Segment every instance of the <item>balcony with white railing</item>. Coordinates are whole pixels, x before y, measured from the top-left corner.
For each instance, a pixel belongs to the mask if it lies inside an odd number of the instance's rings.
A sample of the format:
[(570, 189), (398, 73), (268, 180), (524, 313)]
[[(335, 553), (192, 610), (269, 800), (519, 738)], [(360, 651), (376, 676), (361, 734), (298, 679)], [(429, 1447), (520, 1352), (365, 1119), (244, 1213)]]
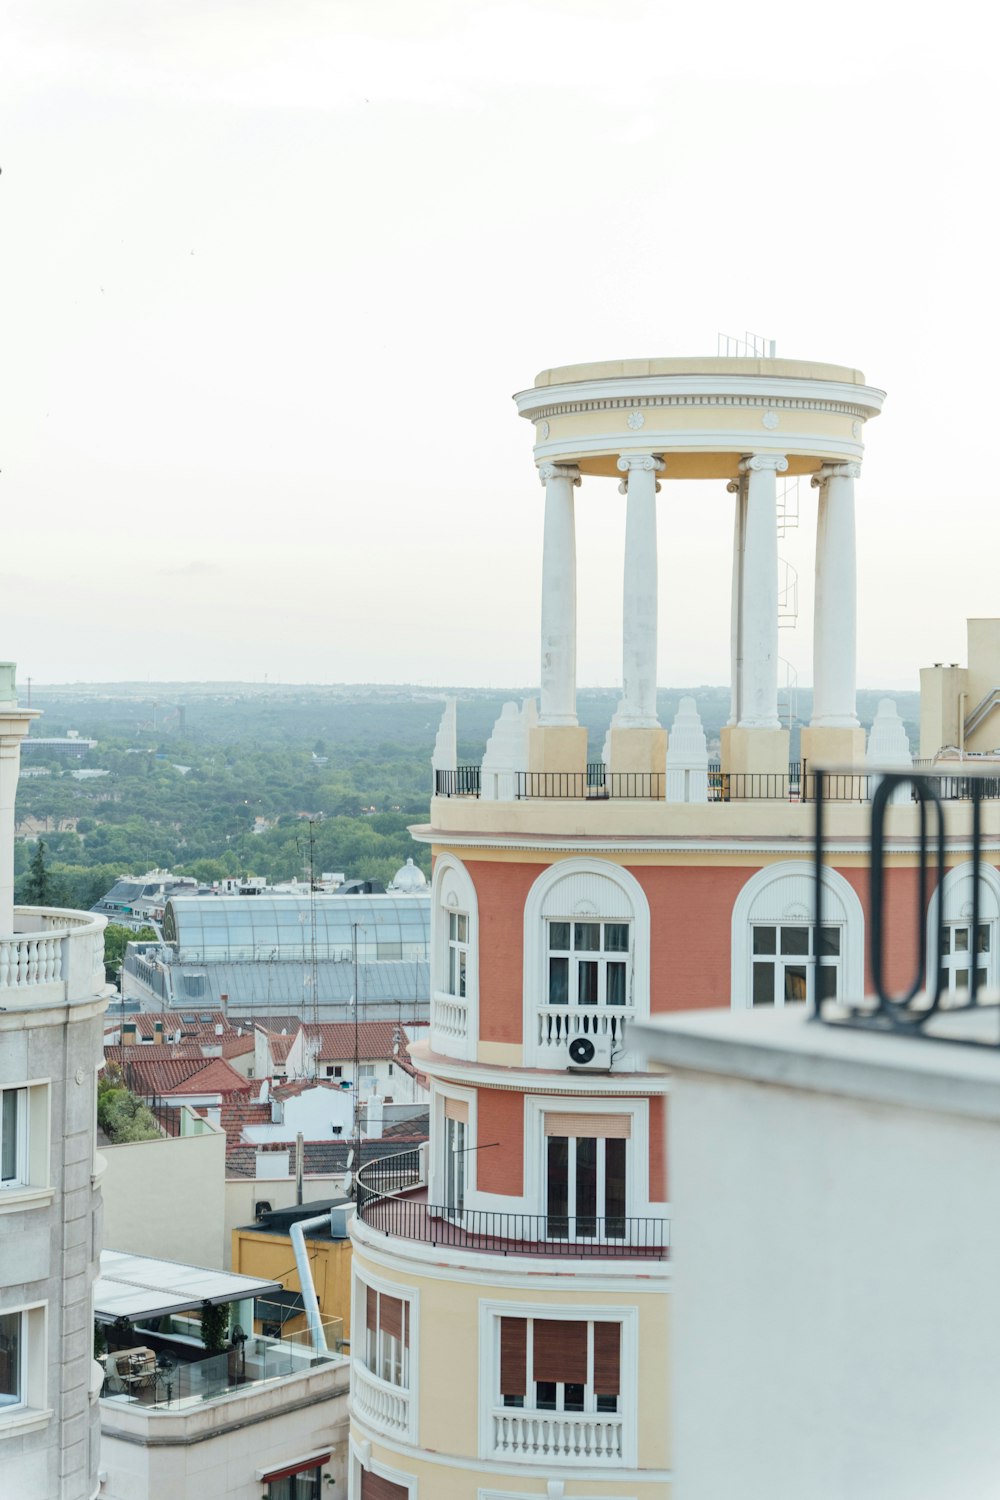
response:
[(543, 1004), (536, 1007), (536, 1030), (534, 1040), (534, 1055), (530, 1060), (539, 1067), (556, 1067), (564, 1065), (567, 1046), (577, 1036), (596, 1038), (607, 1037), (610, 1041), (614, 1060), (620, 1068), (625, 1062), (628, 1028), (634, 1014), (633, 1007), (602, 1005), (588, 1006)]
[(14, 935), (0, 937), (0, 1004), (9, 1009), (61, 1001), (67, 1003), (91, 1000), (105, 993), (104, 946), (105, 919), (88, 913), (41, 907), (16, 907), (14, 911)]
[(436, 990), (431, 993), (431, 1042), (432, 1050), (446, 1056), (466, 1058), (475, 1054), (469, 1052), (470, 1040), (469, 1011), (467, 999)]
[(405, 1440), (411, 1437), (411, 1400), (409, 1390), (385, 1381), (366, 1368), (360, 1360), (356, 1359), (352, 1361), (351, 1384), (351, 1402), (353, 1413), (370, 1427), (385, 1434)]
[(500, 1407), (492, 1413), (492, 1458), (501, 1461), (510, 1460), (542, 1464), (552, 1460), (578, 1464), (621, 1466), (624, 1460), (624, 1421), (620, 1415), (535, 1412)]

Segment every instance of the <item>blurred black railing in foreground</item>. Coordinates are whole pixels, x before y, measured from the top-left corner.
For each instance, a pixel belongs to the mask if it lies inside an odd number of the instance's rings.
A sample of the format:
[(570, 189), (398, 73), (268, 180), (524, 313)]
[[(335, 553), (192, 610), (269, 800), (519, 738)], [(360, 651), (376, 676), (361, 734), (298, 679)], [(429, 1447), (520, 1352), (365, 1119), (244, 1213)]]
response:
[[(975, 944), (981, 928), (982, 898), (982, 803), (1000, 796), (1000, 777), (967, 773), (959, 776), (922, 769), (918, 771), (888, 771), (874, 777), (871, 803), (869, 957), (875, 995), (839, 1001), (818, 1000), (812, 1017), (826, 1024), (970, 1045), (1000, 1048), (1000, 996), (984, 994), (983, 972), (976, 960)], [(906, 987), (894, 995), (889, 991), (887, 976), (887, 928), (886, 809), (901, 793), (919, 806), (917, 886), (911, 938), (913, 965)], [(973, 895), (968, 916), (973, 945), (964, 989), (949, 991), (940, 959), (945, 952), (946, 915), (942, 887), (945, 872), (945, 804), (958, 801), (971, 803), (971, 858)], [(823, 847), (826, 773), (818, 774), (815, 802), (814, 906), (814, 943), (818, 943), (824, 918)], [(978, 1011), (997, 1019), (990, 1031), (954, 1026), (957, 1017)], [(931, 897), (937, 894), (933, 932), (928, 933)]]

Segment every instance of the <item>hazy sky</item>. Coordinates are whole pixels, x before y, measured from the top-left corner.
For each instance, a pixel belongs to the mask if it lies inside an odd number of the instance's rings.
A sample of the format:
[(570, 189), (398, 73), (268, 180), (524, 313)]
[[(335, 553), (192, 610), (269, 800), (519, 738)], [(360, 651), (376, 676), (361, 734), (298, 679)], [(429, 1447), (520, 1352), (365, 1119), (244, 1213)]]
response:
[[(4, 0), (0, 22), (0, 240), (4, 349), (0, 379), (0, 653), (38, 681), (151, 677), (514, 684), (536, 681), (542, 505), (527, 425), (509, 399), (550, 364), (626, 356), (715, 353), (718, 330), (774, 337), (780, 355), (855, 364), (889, 394), (883, 417), (869, 424), (859, 503), (861, 683), (914, 686), (919, 664), (964, 658), (964, 617), (997, 612), (995, 64), (984, 5), (741, 3), (684, 6), (664, 0), (362, 0)], [(728, 681), (731, 500), (721, 485), (665, 484), (660, 503), (661, 683)], [(622, 503), (613, 484), (588, 480), (579, 492), (580, 683), (620, 682)], [(801, 530), (782, 550), (801, 572), (800, 617), (781, 649), (809, 682), (815, 493), (805, 488)]]

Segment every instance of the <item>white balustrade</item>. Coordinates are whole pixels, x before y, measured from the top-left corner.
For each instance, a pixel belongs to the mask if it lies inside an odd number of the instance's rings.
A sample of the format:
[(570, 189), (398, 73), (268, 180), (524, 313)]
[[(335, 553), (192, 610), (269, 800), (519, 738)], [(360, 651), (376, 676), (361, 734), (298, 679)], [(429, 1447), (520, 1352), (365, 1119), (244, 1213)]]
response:
[(433, 998), (433, 1031), (449, 1041), (465, 1041), (468, 1034), (468, 1009), (466, 1000), (455, 997), (436, 993)]
[(626, 1024), (632, 1014), (631, 1009), (603, 1006), (588, 1007), (544, 1005), (538, 1007), (537, 1047), (542, 1054), (563, 1050), (574, 1037), (581, 1035), (592, 1037), (609, 1036), (615, 1049), (626, 1047)]
[(84, 1000), (102, 992), (104, 984), (103, 919), (83, 914), (36, 908), (17, 908), (14, 914), (15, 925), (20, 929), (13, 936), (0, 937), (0, 992), (23, 992), (27, 1002), (32, 992), (48, 990), (61, 989), (66, 1000)]
[(623, 1455), (623, 1419), (616, 1415), (552, 1413), (535, 1413), (506, 1408), (493, 1412), (493, 1458), (538, 1462), (558, 1458), (579, 1463), (621, 1463)]
[(408, 1438), (410, 1430), (410, 1394), (408, 1390), (383, 1381), (356, 1360), (352, 1364), (351, 1399), (352, 1408), (359, 1418), (386, 1433)]

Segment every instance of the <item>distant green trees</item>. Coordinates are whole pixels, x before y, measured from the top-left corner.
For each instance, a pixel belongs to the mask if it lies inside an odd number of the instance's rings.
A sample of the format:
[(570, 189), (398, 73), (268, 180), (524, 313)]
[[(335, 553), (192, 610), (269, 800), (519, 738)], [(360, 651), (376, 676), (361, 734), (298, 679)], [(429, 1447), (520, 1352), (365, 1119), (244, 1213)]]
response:
[(105, 967), (110, 970), (116, 970), (123, 963), (126, 945), (131, 941), (157, 941), (157, 931), (151, 926), (143, 926), (136, 932), (124, 926), (109, 922), (105, 929), (104, 938), (104, 957)]
[(162, 1134), (150, 1108), (126, 1087), (121, 1070), (109, 1065), (99, 1077), (97, 1112), (99, 1124), (114, 1145), (157, 1138)]

